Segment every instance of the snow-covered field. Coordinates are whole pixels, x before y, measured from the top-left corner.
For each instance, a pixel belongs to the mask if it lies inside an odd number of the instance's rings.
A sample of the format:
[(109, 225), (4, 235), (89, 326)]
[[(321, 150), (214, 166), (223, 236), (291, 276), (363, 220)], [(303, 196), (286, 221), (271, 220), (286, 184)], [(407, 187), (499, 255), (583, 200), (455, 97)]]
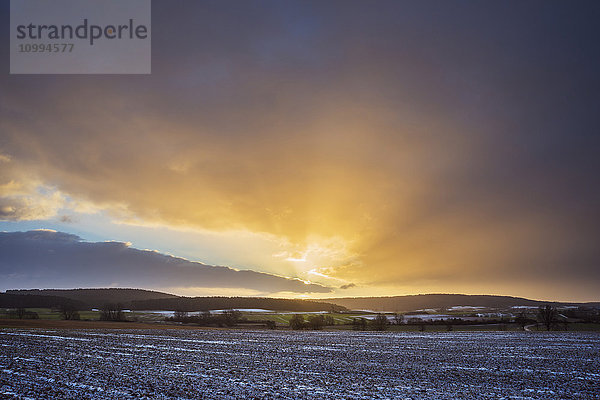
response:
[(187, 398), (200, 399), (386, 399), (600, 399), (600, 335), (596, 333), (533, 333), (483, 332), (413, 333), (255, 331), (92, 330), (65, 331), (0, 329), (0, 398), (67, 399)]

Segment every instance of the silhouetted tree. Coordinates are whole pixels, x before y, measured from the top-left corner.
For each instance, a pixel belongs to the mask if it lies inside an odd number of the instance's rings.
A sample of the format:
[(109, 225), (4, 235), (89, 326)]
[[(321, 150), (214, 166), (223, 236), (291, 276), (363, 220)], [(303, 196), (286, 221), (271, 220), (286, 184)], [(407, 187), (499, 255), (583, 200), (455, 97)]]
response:
[(404, 320), (404, 316), (403, 314), (395, 313), (394, 316), (394, 324), (396, 325), (400, 325), (402, 324)]
[(357, 331), (362, 330), (366, 330), (367, 326), (367, 322), (366, 319), (362, 318), (353, 318), (352, 322), (353, 328), (353, 330)]
[(334, 316), (328, 315), (327, 314), (324, 318), (324, 322), (326, 326), (331, 326), (335, 325), (335, 321), (333, 317)]
[(173, 319), (176, 321), (183, 321), (188, 318), (188, 312), (186, 311), (181, 310), (177, 310), (174, 312)]
[(385, 315), (380, 313), (372, 320), (370, 325), (371, 325), (374, 330), (383, 331), (387, 329), (388, 327), (389, 322), (386, 316)]
[(62, 319), (67, 320), (78, 320), (80, 319), (80, 315), (77, 309), (71, 304), (67, 304), (60, 305), (60, 311)]
[(308, 324), (311, 329), (316, 330), (321, 330), (325, 324), (325, 319), (323, 315), (310, 315), (308, 319)]
[(22, 307), (20, 307), (16, 309), (16, 315), (19, 319), (23, 319), (26, 314), (26, 309)]
[(294, 314), (290, 320), (289, 323), (290, 327), (295, 330), (303, 329), (305, 325), (304, 316), (301, 314)]
[(558, 313), (556, 307), (547, 304), (547, 305), (539, 307), (538, 312), (538, 318), (539, 322), (543, 324), (546, 327), (547, 331), (550, 331), (553, 325), (557, 323), (558, 319)]
[(525, 330), (525, 327), (530, 320), (529, 320), (524, 312), (520, 312), (515, 318), (515, 323), (516, 323), (520, 326), (521, 330)]
[(122, 306), (119, 304), (105, 304), (101, 309), (100, 320), (109, 321), (126, 321), (122, 310)]
[(235, 326), (242, 316), (241, 312), (237, 310), (225, 310), (220, 317), (225, 325), (231, 327), (231, 326)]
[(268, 321), (265, 321), (265, 325), (268, 329), (273, 330), (277, 329), (276, 328), (276, 324), (275, 321), (270, 320), (266, 320)]

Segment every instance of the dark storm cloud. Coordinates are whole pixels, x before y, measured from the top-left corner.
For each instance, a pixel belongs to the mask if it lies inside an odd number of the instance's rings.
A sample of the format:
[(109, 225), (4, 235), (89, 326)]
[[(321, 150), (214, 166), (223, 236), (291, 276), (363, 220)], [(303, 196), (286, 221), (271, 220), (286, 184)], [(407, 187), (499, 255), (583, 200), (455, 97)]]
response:
[(324, 293), (331, 292), (329, 288), (315, 284), (306, 284), (302, 281), (284, 278), (268, 274), (245, 270), (240, 271), (225, 267), (207, 265), (146, 250), (135, 249), (122, 242), (84, 242), (76, 235), (51, 231), (29, 231), (27, 232), (0, 232), (0, 279), (2, 288), (73, 287), (105, 287), (109, 286), (159, 288), (182, 288), (207, 287), (253, 289), (264, 293), (287, 292), (307, 293), (311, 292)]

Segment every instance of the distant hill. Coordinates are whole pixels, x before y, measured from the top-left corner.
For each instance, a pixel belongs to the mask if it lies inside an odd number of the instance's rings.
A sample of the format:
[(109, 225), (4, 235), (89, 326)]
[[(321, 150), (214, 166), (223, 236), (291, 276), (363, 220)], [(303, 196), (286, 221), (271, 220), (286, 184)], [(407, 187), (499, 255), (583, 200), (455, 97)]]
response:
[[(61, 304), (76, 304), (78, 309), (100, 308), (107, 304), (120, 304), (124, 309), (141, 310), (167, 310), (198, 311), (237, 308), (257, 308), (282, 311), (302, 311), (309, 312), (318, 311), (345, 310), (345, 307), (326, 302), (304, 300), (244, 297), (186, 297), (148, 290), (136, 289), (104, 288), (106, 289), (57, 289), (7, 290), (5, 294), (0, 294), (0, 307), (8, 308), (21, 307), (35, 308), (51, 308)], [(6, 306), (1, 306), (4, 295)]]
[(178, 296), (161, 292), (139, 289), (103, 288), (95, 289), (53, 289), (11, 290), (7, 290), (6, 293), (16, 295), (32, 295), (53, 296), (65, 298), (85, 304), (89, 308), (98, 308), (107, 303), (119, 303), (125, 305), (135, 301), (156, 299), (177, 298)]
[[(411, 311), (423, 309), (428, 309), (449, 308), (455, 306), (466, 306), (496, 308), (507, 308), (515, 306), (530, 306), (535, 307), (550, 303), (548, 302), (508, 296), (480, 295), (444, 294), (423, 294), (421, 295), (415, 295), (384, 297), (329, 298), (327, 299), (320, 299), (320, 301), (330, 302), (354, 310), (362, 309), (378, 311), (401, 312)], [(584, 305), (597, 307), (600, 303), (568, 303), (550, 302), (557, 305)]]
[(307, 312), (324, 311), (336, 311), (345, 310), (345, 307), (326, 302), (291, 299), (259, 298), (247, 297), (180, 297), (178, 298), (159, 299), (136, 301), (132, 302), (130, 308), (134, 310), (180, 310), (188, 312), (221, 309), (241, 308), (252, 309), (264, 309), (282, 311), (303, 311)]
[[(101, 308), (106, 304), (120, 304), (124, 309), (141, 310), (180, 310), (189, 312), (220, 309), (245, 308), (265, 309), (279, 311), (301, 311), (308, 312), (323, 311), (366, 310), (396, 312), (405, 312), (426, 309), (444, 309), (456, 306), (468, 306), (504, 309), (516, 306), (525, 306), (536, 307), (550, 302), (507, 296), (447, 294), (430, 294), (384, 297), (333, 298), (310, 300), (244, 297), (186, 297), (161, 292), (139, 289), (102, 288), (98, 289), (57, 289), (7, 290), (4, 294), (0, 292), (0, 308), (52, 308), (68, 304), (72, 305), (79, 309)], [(569, 303), (551, 302), (557, 306), (568, 305), (600, 308), (600, 303)]]
[(0, 293), (0, 308), (53, 308), (68, 307), (82, 310), (83, 309), (88, 308), (86, 304), (80, 301), (75, 300), (63, 297), (31, 294), (24, 295), (18, 294), (12, 294)]

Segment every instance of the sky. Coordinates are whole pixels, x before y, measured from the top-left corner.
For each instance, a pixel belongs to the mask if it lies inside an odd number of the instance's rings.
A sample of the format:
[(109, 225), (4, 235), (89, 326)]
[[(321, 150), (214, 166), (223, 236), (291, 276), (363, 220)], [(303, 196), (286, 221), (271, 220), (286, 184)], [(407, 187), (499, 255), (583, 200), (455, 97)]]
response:
[(590, 1), (422, 2), (388, 1), (152, 1), (152, 73), (148, 75), (9, 75), (9, 1), (0, 1), (0, 288), (139, 287), (186, 295), (237, 295), (311, 298), (439, 293), (500, 294), (547, 300), (600, 301), (600, 98), (599, 3)]

